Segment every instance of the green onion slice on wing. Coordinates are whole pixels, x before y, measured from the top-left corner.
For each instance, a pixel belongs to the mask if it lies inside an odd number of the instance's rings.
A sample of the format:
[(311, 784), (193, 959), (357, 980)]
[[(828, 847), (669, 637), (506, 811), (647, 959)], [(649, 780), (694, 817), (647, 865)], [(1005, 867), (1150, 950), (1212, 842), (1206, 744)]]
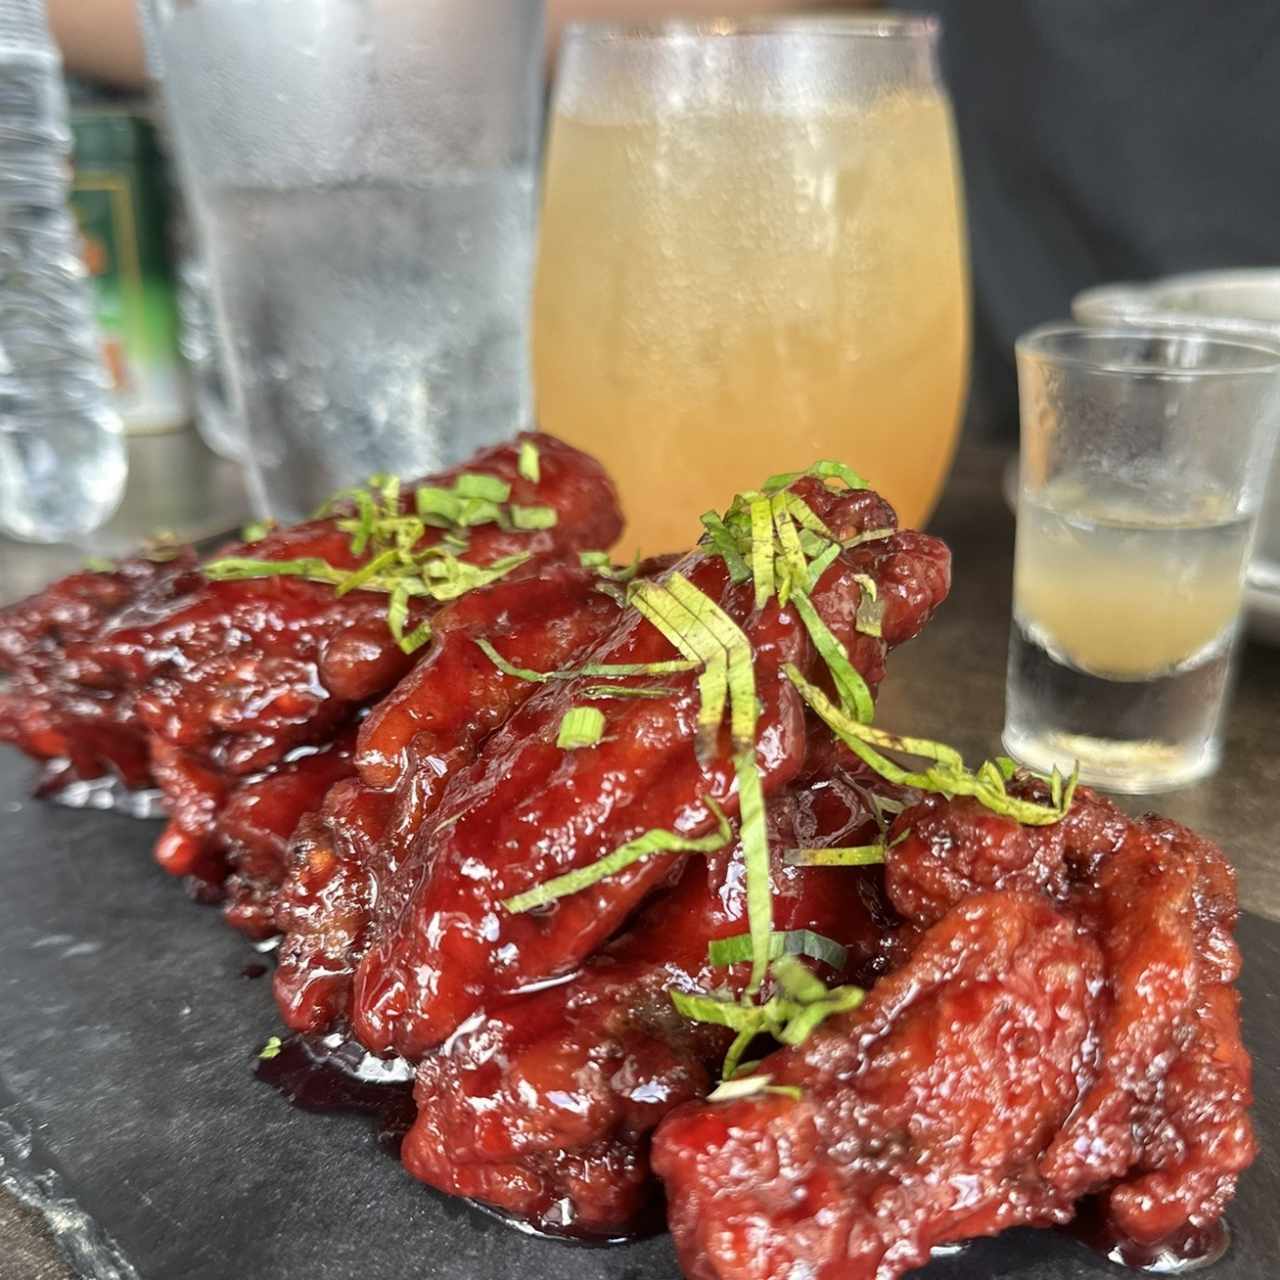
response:
[[(886, 781), (948, 796), (966, 795), (975, 797), (985, 808), (1028, 825), (1050, 825), (1060, 820), (1070, 809), (1078, 781), (1078, 771), (1065, 781), (1056, 769), (1048, 780), (1051, 795), (1049, 805), (1009, 794), (1005, 788), (1005, 774), (999, 765), (984, 766), (975, 773), (966, 768), (959, 753), (944, 743), (889, 733), (856, 720), (834, 705), (822, 690), (804, 678), (794, 665), (787, 664), (786, 673), (807, 704), (844, 744)], [(911, 769), (892, 760), (885, 752), (914, 756), (928, 762), (923, 769)]]
[(517, 471), (521, 478), (535, 484), (540, 482), (540, 454), (537, 446), (528, 440), (521, 442), (518, 456)]
[[(553, 527), (559, 518), (553, 507), (509, 505), (511, 484), (485, 472), (463, 472), (449, 485), (419, 485), (410, 496), (411, 513), (404, 513), (401, 479), (393, 475), (373, 475), (366, 486), (350, 488), (333, 495), (319, 510), (317, 517), (335, 517), (336, 528), (349, 535), (351, 554), (367, 558), (355, 569), (342, 569), (317, 556), (274, 560), (243, 556), (223, 557), (203, 565), (205, 575), (216, 582), (275, 577), (296, 577), (333, 587), (337, 596), (358, 590), (388, 594), (387, 624), (396, 642), (405, 653), (413, 653), (432, 637), (428, 622), (408, 628), (411, 600), (424, 597), (441, 603), (498, 580), (529, 559), (528, 553), (508, 556), (482, 567), (457, 558), (467, 548), (470, 528), (492, 522), (507, 530), (531, 532)], [(526, 479), (538, 480), (537, 448), (526, 442), (521, 448), (517, 470)], [(265, 523), (244, 530), (246, 543), (264, 538), (270, 527)], [(417, 549), (430, 527), (443, 531), (437, 543)]]
[(575, 750), (596, 746), (603, 737), (605, 723), (604, 713), (597, 707), (575, 706), (565, 713), (559, 727), (556, 744), (560, 749)]
[(690, 838), (668, 830), (654, 829), (627, 843), (595, 862), (545, 882), (505, 900), (502, 904), (511, 913), (522, 913), (550, 903), (561, 897), (574, 894), (634, 864), (657, 854), (714, 852), (729, 844), (732, 834), (728, 820), (716, 802), (709, 797), (704, 801), (716, 820), (716, 829), (702, 837)]
[[(830, 938), (811, 930), (803, 929), (772, 933), (770, 938), (769, 955), (771, 962), (785, 955), (802, 955), (823, 961), (836, 971), (843, 970), (848, 958), (847, 949)], [(713, 966), (724, 967), (751, 960), (753, 956), (753, 940), (750, 934), (739, 934), (711, 941), (708, 945), (708, 961)]]

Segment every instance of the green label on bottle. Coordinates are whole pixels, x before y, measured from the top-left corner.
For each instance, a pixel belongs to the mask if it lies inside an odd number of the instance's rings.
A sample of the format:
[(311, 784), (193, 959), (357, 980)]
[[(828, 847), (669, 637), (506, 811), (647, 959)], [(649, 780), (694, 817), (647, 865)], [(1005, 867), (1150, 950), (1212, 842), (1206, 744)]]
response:
[(140, 433), (176, 429), (190, 420), (191, 410), (186, 374), (178, 348), (178, 325), (172, 268), (166, 238), (167, 201), (150, 125), (140, 118), (117, 112), (77, 113), (73, 119), (75, 159), (71, 204), (82, 234), (84, 260), (95, 287), (97, 314), (115, 406), (129, 432)]

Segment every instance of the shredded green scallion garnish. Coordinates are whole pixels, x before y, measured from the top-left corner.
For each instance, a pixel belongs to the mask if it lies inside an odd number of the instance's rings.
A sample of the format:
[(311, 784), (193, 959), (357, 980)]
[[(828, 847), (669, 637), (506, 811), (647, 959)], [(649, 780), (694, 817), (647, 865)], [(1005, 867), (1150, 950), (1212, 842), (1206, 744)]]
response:
[(905, 810), (906, 804), (902, 801), (881, 795), (876, 792), (861, 788), (860, 792), (867, 800), (873, 812), (876, 822), (883, 834), (891, 824), (893, 818)]
[(555, 526), (559, 516), (554, 508), (547, 506), (521, 506), (512, 504), (509, 509), (511, 525), (515, 530), (530, 531), (544, 530)]
[(740, 838), (745, 869), (748, 920), (753, 947), (752, 971), (747, 990), (749, 996), (759, 990), (767, 969), (769, 940), (772, 934), (772, 886), (770, 874), (765, 804), (761, 777), (755, 762), (755, 748), (753, 744), (735, 753), (734, 764), (739, 791), (740, 821)]
[(586, 686), (582, 691), (583, 696), (592, 699), (606, 700), (611, 699), (659, 699), (674, 696), (680, 691), (670, 686), (639, 686), (604, 684)]
[(726, 667), (726, 681), (729, 695), (731, 733), (734, 746), (740, 749), (754, 746), (758, 709), (755, 696), (754, 655), (747, 637), (728, 614), (680, 573), (672, 572), (665, 587), (671, 597), (693, 617), (703, 636), (723, 651)]
[[(529, 559), (527, 554), (507, 556), (486, 567), (460, 560), (457, 554), (467, 549), (470, 527), (493, 522), (505, 529), (531, 531), (554, 527), (558, 518), (552, 507), (507, 505), (512, 486), (500, 477), (481, 472), (463, 472), (448, 486), (419, 485), (412, 493), (410, 512), (404, 513), (400, 478), (394, 475), (371, 475), (367, 486), (339, 491), (320, 508), (317, 517), (335, 517), (336, 528), (349, 535), (352, 555), (368, 558), (356, 569), (341, 569), (316, 556), (277, 561), (243, 556), (221, 558), (202, 567), (210, 579), (226, 581), (279, 576), (295, 576), (334, 587), (339, 596), (359, 589), (388, 594), (387, 625), (400, 649), (412, 654), (433, 635), (426, 621), (409, 630), (410, 603), (415, 597), (444, 602), (496, 581)], [(271, 530), (268, 522), (244, 529), (244, 541), (256, 541)], [(417, 550), (429, 527), (444, 530), (436, 544)], [(520, 463), (529, 471), (529, 455), (522, 445)], [(343, 504), (349, 503), (355, 514), (343, 513)]]
[(709, 759), (713, 753), (728, 697), (727, 654), (702, 622), (664, 586), (647, 581), (639, 584), (632, 597), (632, 604), (692, 665), (703, 667), (698, 679), (699, 711), (695, 753), (700, 761)]
[(731, 617), (678, 572), (671, 574), (666, 585), (674, 601), (684, 606), (725, 654), (734, 768), (739, 794), (739, 835), (746, 874), (746, 891), (749, 927), (753, 942), (753, 968), (747, 990), (749, 995), (758, 990), (767, 972), (769, 940), (772, 933), (772, 902), (766, 813), (761, 775), (756, 763), (756, 729), (759, 715), (754, 668), (754, 654), (749, 640)]
[(694, 839), (665, 829), (653, 829), (626, 843), (596, 862), (550, 880), (503, 901), (503, 907), (513, 913), (521, 913), (550, 903), (559, 898), (577, 893), (635, 863), (657, 854), (674, 853), (710, 853), (725, 847), (732, 838), (732, 831), (728, 821), (718, 804), (708, 796), (704, 802), (716, 821), (716, 830)]
[(803, 1091), (799, 1086), (789, 1085), (773, 1085), (771, 1074), (745, 1076), (741, 1075), (731, 1080), (723, 1081), (707, 1095), (707, 1101), (715, 1102), (730, 1101), (763, 1094), (774, 1094), (798, 1100), (803, 1096)]
[[(823, 544), (834, 540), (834, 535), (806, 502), (796, 494), (787, 489), (775, 495), (791, 516), (804, 532), (811, 534)], [(822, 548), (814, 542), (813, 549), (809, 554), (814, 554)], [(806, 540), (802, 536), (802, 543)]]
[(867, 574), (859, 573), (853, 576), (863, 591), (856, 610), (855, 625), (860, 632), (878, 638), (882, 636), (882, 626), (886, 603), (879, 598), (877, 586), (874, 578)]
[(612, 582), (621, 583), (628, 583), (635, 577), (639, 569), (640, 561), (638, 554), (628, 566), (614, 567), (608, 552), (600, 550), (579, 551), (579, 561), (582, 567), (592, 569), (601, 577)]
[(798, 1045), (829, 1016), (856, 1009), (866, 996), (863, 989), (852, 986), (840, 986), (830, 989), (794, 956), (782, 955), (770, 967), (780, 991), (762, 1004), (745, 1003), (706, 993), (671, 990), (669, 994), (677, 1011), (692, 1020), (726, 1026), (737, 1033), (723, 1063), (722, 1080), (734, 1080), (744, 1052), (759, 1035), (768, 1034), (784, 1045)]
[(886, 847), (883, 842), (860, 846), (813, 848), (799, 848), (787, 851), (783, 857), (784, 864), (794, 866), (862, 866), (884, 863)]
[(342, 596), (370, 582), (399, 561), (400, 551), (393, 547), (372, 557), (361, 567), (347, 574), (336, 586), (335, 595)]
[(454, 482), (453, 491), (460, 499), (481, 499), (500, 504), (508, 501), (511, 489), (509, 484), (497, 477), (484, 473), (461, 473)]
[(513, 664), (503, 657), (486, 637), (475, 637), (475, 642), (492, 664), (505, 674), (529, 682), (542, 683), (571, 680), (584, 676), (608, 678), (675, 674), (695, 670), (701, 664), (696, 660), (678, 660), (635, 664), (586, 663), (579, 667), (542, 672)]
[(573, 707), (566, 712), (561, 721), (556, 741), (557, 747), (566, 750), (575, 750), (595, 746), (602, 740), (605, 723), (604, 713), (595, 707)]
[[(1026, 825), (1050, 825), (1060, 820), (1070, 808), (1078, 780), (1078, 769), (1065, 784), (1057, 770), (1048, 781), (1051, 789), (1050, 806), (1006, 794), (1001, 767), (995, 764), (992, 771), (969, 772), (958, 752), (945, 744), (892, 734), (855, 720), (834, 705), (821, 689), (807, 681), (792, 664), (786, 665), (785, 672), (810, 707), (847, 746), (886, 781), (952, 797), (958, 795), (971, 795), (992, 812), (1011, 817)], [(911, 770), (897, 764), (880, 752), (887, 750), (921, 758), (932, 762), (924, 770)]]
[(817, 554), (810, 563), (809, 570), (812, 581), (816, 584), (825, 572), (839, 555), (842, 548), (839, 543), (833, 542)]
[(771, 505), (767, 498), (758, 498), (749, 503), (751, 535), (751, 564), (755, 589), (755, 607), (761, 610), (774, 595), (774, 534)]
[(810, 584), (808, 565), (800, 541), (798, 533), (782, 494), (776, 494), (770, 504), (784, 571), (778, 584), (778, 599), (780, 607), (785, 607), (793, 591), (797, 594), (807, 594)]
[(526, 440), (520, 444), (517, 465), (517, 472), (520, 477), (532, 483), (536, 484), (540, 482), (540, 454), (536, 445), (532, 441)]
[(241, 541), (246, 542), (253, 542), (261, 540), (277, 527), (277, 522), (271, 517), (244, 525), (241, 531)]
[(896, 528), (886, 527), (864, 531), (845, 540), (841, 544), (843, 548), (849, 549), (872, 542), (885, 540), (894, 536), (897, 532)]
[(844, 463), (836, 460), (823, 459), (819, 460), (803, 471), (775, 475), (766, 480), (762, 488), (764, 493), (769, 494), (788, 488), (798, 480), (807, 476), (811, 476), (825, 480), (832, 479), (840, 479), (850, 490), (864, 490), (870, 487), (860, 476)]
[(205, 565), (202, 571), (214, 581), (233, 581), (276, 576), (296, 576), (337, 586), (348, 576), (349, 571), (336, 569), (326, 561), (317, 557), (304, 557), (280, 561), (263, 560), (246, 557), (227, 557)]
[(870, 723), (874, 716), (874, 701), (865, 679), (850, 662), (844, 645), (828, 628), (807, 596), (802, 594), (795, 597), (792, 602), (815, 646), (830, 672), (844, 711), (854, 716), (862, 723)]
[[(812, 930), (802, 929), (773, 933), (770, 940), (769, 954), (771, 962), (785, 955), (801, 955), (820, 960), (838, 971), (843, 969), (848, 959), (847, 949), (837, 942)], [(717, 967), (725, 967), (752, 959), (753, 941), (750, 934), (741, 934), (711, 941), (708, 945), (708, 962)]]
[(751, 576), (751, 569), (738, 547), (736, 540), (718, 513), (706, 511), (700, 519), (709, 536), (710, 544), (718, 555), (724, 560), (732, 582), (739, 583), (748, 580)]

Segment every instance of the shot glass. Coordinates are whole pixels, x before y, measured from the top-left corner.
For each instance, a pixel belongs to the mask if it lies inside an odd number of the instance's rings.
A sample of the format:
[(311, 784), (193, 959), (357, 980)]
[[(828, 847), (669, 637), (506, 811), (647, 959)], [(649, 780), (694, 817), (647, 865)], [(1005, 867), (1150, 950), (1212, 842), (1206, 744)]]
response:
[(1004, 743), (1011, 756), (1039, 771), (1079, 767), (1082, 780), (1113, 791), (1140, 793), (1173, 789), (1211, 774), (1220, 760), (1222, 723), (1235, 661), (1245, 574), (1280, 418), (1280, 344), (1165, 326), (1101, 328), (1052, 323), (1024, 335), (1016, 344), (1022, 446)]

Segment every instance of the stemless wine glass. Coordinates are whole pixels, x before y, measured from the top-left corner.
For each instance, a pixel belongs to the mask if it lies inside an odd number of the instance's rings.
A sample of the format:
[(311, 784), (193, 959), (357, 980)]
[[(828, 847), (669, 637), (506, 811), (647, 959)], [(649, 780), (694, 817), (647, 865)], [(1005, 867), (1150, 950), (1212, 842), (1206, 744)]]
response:
[(929, 19), (878, 16), (647, 26), (571, 26), (562, 45), (548, 159), (534, 305), (534, 384), (543, 427), (601, 456), (619, 483), (628, 520), (628, 548), (656, 552), (688, 545), (698, 514), (774, 473), (832, 455), (850, 462), (895, 503), (905, 524), (927, 517), (948, 470), (967, 381), (968, 280), (952, 119), (936, 66), (937, 23)]

